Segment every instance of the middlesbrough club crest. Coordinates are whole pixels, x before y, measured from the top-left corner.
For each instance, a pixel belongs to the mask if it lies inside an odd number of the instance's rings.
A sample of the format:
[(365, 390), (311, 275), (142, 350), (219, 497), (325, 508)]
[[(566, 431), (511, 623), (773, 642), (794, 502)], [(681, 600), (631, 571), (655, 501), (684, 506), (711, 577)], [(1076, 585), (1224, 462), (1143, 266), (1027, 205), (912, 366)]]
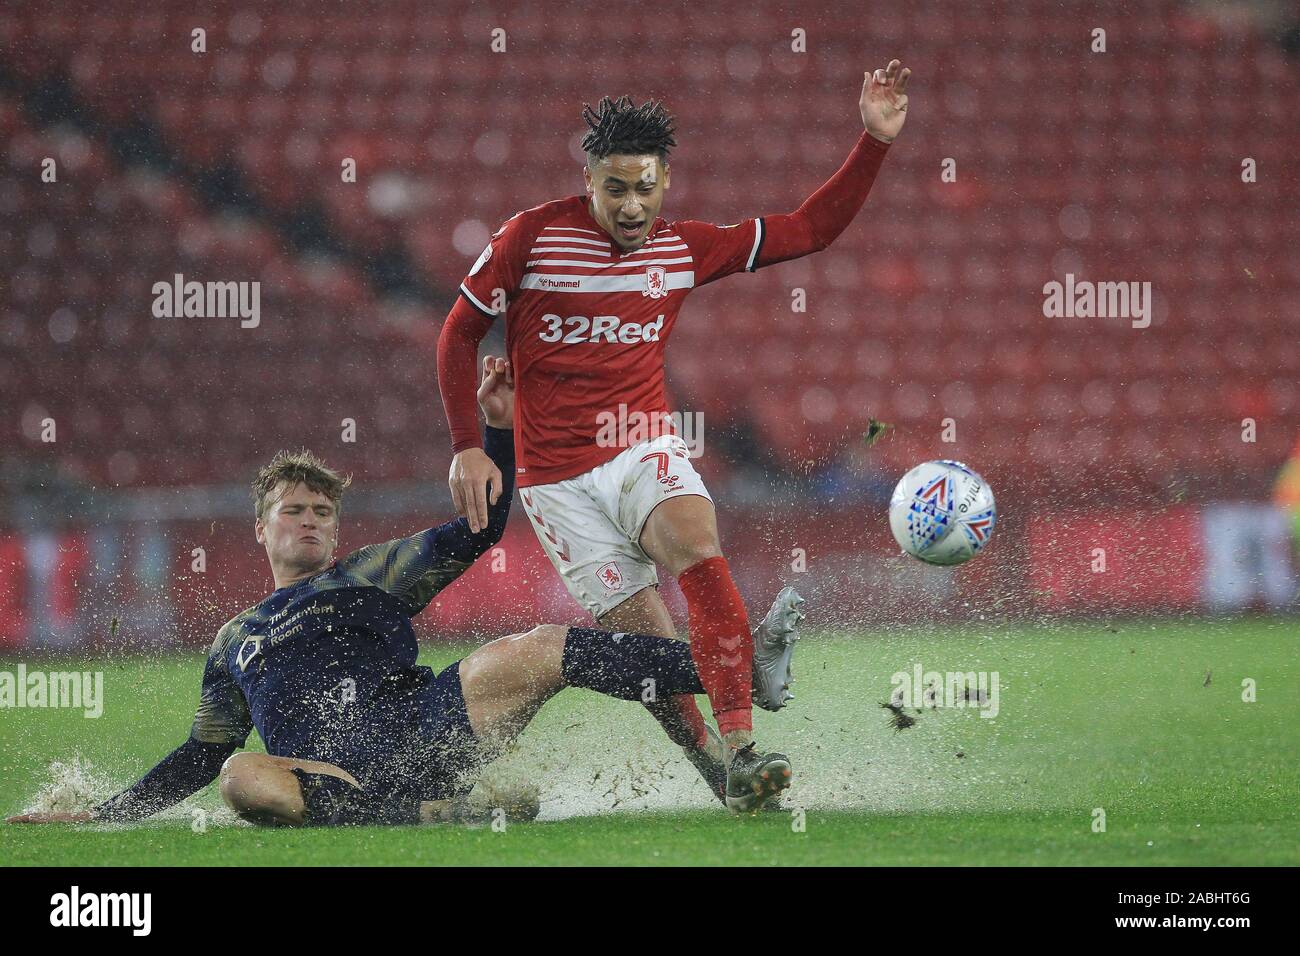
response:
[(667, 294), (665, 269), (660, 266), (648, 266), (645, 275), (645, 289), (642, 295), (655, 299), (663, 297)]
[(598, 568), (596, 575), (601, 582), (609, 591), (614, 592), (621, 590), (623, 586), (623, 581), (620, 569), (616, 562), (610, 562)]

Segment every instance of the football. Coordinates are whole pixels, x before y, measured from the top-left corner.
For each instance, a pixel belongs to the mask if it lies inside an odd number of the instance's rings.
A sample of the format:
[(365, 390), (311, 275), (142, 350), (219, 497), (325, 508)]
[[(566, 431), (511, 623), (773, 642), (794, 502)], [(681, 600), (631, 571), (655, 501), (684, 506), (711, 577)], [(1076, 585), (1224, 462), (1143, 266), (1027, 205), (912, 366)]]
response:
[(962, 463), (950, 460), (936, 460), (919, 465), (905, 474), (894, 489), (889, 508), (890, 527), (894, 537), (905, 552), (922, 561), (936, 565), (959, 565), (971, 559), (987, 545), (995, 525), (996, 511), (992, 490), (980, 475)]

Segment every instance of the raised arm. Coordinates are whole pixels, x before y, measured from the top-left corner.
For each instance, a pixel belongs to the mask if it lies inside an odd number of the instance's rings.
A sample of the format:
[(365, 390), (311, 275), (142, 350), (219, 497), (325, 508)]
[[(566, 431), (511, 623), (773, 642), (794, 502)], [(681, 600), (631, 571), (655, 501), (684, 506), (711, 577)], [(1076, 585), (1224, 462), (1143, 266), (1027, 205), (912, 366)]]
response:
[(859, 105), (865, 130), (838, 171), (792, 213), (743, 220), (727, 227), (696, 220), (684, 220), (675, 224), (695, 256), (694, 284), (701, 287), (722, 277), (810, 254), (827, 248), (845, 229), (862, 208), (891, 143), (902, 127), (907, 109), (906, 85), (910, 72), (893, 59), (885, 70), (866, 75)]
[(901, 130), (906, 118), (907, 98), (905, 91), (910, 71), (893, 59), (886, 69), (865, 75), (859, 106), (865, 129), (841, 168), (793, 213), (762, 217), (761, 246), (756, 257), (755, 267), (801, 257), (827, 248), (845, 229), (861, 209), (878, 173), (890, 144)]

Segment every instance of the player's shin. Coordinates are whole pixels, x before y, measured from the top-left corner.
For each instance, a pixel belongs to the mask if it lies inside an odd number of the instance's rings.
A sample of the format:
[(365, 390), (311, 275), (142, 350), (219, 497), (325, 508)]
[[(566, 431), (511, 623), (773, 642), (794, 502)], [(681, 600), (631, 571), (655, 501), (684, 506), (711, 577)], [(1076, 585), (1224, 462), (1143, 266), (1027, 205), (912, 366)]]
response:
[(702, 683), (709, 698), (719, 731), (730, 747), (739, 748), (752, 740), (751, 670), (753, 651), (753, 642), (744, 605), (733, 581), (725, 558), (719, 556), (696, 563), (679, 574), (678, 581), (688, 603), (690, 646)]
[(591, 689), (608, 696), (647, 703), (666, 701), (676, 695), (704, 693), (688, 643), (673, 639), (640, 634), (614, 633), (584, 627), (570, 627), (566, 636), (562, 660), (562, 676), (566, 685)]
[(708, 732), (704, 719), (692, 695), (679, 694), (645, 701), (645, 707), (673, 743), (686, 749), (699, 750), (708, 746)]

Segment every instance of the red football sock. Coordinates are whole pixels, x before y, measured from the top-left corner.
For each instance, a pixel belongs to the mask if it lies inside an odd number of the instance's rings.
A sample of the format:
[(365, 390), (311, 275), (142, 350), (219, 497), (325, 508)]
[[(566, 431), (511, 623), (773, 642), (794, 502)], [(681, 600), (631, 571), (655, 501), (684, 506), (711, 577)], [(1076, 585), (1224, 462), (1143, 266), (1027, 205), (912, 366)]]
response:
[(752, 729), (751, 674), (753, 643), (744, 605), (733, 581), (725, 558), (720, 556), (702, 561), (683, 571), (677, 579), (688, 604), (691, 653), (710, 701), (719, 732), (724, 736), (734, 731)]

